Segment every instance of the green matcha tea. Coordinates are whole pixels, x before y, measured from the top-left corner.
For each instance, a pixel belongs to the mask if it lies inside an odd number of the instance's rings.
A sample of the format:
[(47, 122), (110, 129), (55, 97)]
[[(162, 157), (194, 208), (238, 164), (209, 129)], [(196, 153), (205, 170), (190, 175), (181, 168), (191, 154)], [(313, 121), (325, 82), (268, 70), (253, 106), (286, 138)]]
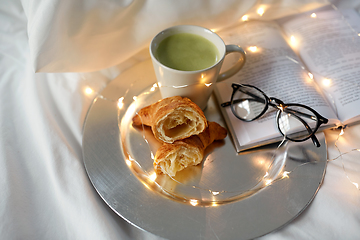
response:
[(213, 65), (218, 61), (218, 57), (219, 53), (215, 45), (211, 42), (205, 38), (198, 35), (187, 33), (179, 33), (166, 38), (160, 43), (158, 48), (156, 52), (156, 58), (164, 65), (171, 68), (184, 71), (194, 71), (198, 70), (205, 69)]

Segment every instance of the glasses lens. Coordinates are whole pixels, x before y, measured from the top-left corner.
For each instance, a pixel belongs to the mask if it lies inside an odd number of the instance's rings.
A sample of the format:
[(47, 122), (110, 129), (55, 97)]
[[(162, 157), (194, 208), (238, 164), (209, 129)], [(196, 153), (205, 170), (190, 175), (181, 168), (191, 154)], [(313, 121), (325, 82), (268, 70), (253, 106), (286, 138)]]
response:
[(284, 135), (289, 139), (295, 141), (299, 141), (303, 140), (307, 138), (314, 132), (317, 125), (318, 120), (314, 112), (309, 110), (306, 108), (299, 106), (289, 106), (285, 108), (285, 109), (281, 111), (277, 120), (279, 128), (283, 135)]
[(266, 99), (262, 92), (253, 87), (241, 86), (234, 94), (231, 103), (231, 107), (234, 114), (239, 118), (248, 121), (250, 121), (256, 118), (262, 114), (266, 107)]

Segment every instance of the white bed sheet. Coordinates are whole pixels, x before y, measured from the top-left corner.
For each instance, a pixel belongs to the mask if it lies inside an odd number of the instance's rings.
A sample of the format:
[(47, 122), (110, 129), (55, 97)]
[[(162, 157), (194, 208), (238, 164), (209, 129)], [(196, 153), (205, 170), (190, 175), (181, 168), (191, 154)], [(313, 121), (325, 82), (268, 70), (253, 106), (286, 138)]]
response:
[[(61, 40), (52, 37), (46, 38), (56, 11), (72, 1), (65, 1), (60, 6), (58, 1), (46, 1), (48, 5), (40, 5), (39, 1), (21, 1), (2, 0), (0, 4), (0, 185), (1, 192), (0, 203), (0, 239), (159, 239), (157, 237), (133, 227), (113, 212), (101, 199), (92, 186), (87, 176), (82, 159), (82, 128), (86, 113), (97, 92), (102, 89), (123, 70), (144, 59), (144, 55), (140, 51), (150, 41), (150, 36), (168, 25), (180, 23), (193, 23), (219, 27), (227, 25), (237, 17), (245, 13), (249, 8), (239, 1), (228, 1), (232, 4), (238, 3), (238, 11), (231, 11), (232, 15), (227, 18), (217, 15), (215, 4), (206, 11), (212, 10), (214, 20), (206, 22), (205, 15), (189, 15), (184, 21), (180, 13), (185, 10), (181, 4), (175, 18), (176, 8), (170, 7), (172, 15), (162, 17), (153, 22), (151, 30), (136, 34), (137, 43), (125, 48), (120, 47), (116, 50), (117, 54), (109, 55), (109, 49), (99, 48), (95, 51), (86, 52), (91, 44), (72, 51), (73, 46), (69, 43), (59, 50), (53, 43)], [(360, 239), (360, 191), (356, 184), (360, 184), (360, 152), (351, 150), (360, 147), (360, 124), (345, 129), (345, 133), (336, 141), (340, 131), (326, 130), (329, 159), (337, 159), (329, 162), (324, 182), (313, 202), (301, 215), (284, 228), (260, 238), (265, 239)], [(360, 11), (360, 2), (354, 0), (334, 2), (340, 7), (353, 7)], [(153, 17), (146, 10), (154, 15), (155, 9), (144, 2), (144, 11), (139, 14), (145, 19)], [(73, 1), (85, 9), (97, 6), (94, 1), (85, 6), (83, 1)], [(120, 1), (124, 6), (116, 5), (123, 10), (130, 6), (132, 1)], [(44, 14), (49, 21), (41, 22), (36, 14)], [(83, 91), (90, 86), (95, 92), (88, 95)], [(137, 31), (145, 28), (141, 24), (136, 26)], [(343, 153), (350, 152), (339, 158), (339, 149)], [(94, 60), (97, 55), (102, 61)], [(101, 17), (106, 23), (106, 15)], [(54, 27), (52, 31), (62, 31)], [(135, 40), (131, 37), (127, 42)], [(216, 19), (220, 20), (216, 26)]]

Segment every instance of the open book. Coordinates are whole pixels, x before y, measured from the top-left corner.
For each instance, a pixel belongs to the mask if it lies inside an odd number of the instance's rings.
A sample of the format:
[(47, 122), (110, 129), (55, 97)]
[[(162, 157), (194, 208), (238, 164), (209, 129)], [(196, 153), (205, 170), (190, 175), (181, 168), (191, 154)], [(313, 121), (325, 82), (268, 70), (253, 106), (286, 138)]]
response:
[[(325, 8), (309, 13), (289, 17), (275, 21), (250, 21), (242, 23), (233, 28), (224, 30), (218, 33), (227, 44), (237, 44), (243, 47), (247, 53), (247, 61), (243, 69), (234, 76), (222, 82), (216, 84), (215, 95), (219, 104), (230, 101), (232, 90), (231, 83), (238, 83), (251, 84), (261, 89), (267, 96), (279, 98), (285, 103), (301, 103), (314, 109), (323, 116), (329, 119), (328, 124), (323, 125), (323, 129), (340, 125), (346, 125), (360, 120), (360, 16), (355, 10), (337, 10)], [(266, 114), (259, 119), (252, 122), (244, 122), (236, 118), (231, 111), (230, 107), (225, 108), (220, 107), (238, 152), (247, 149), (278, 141), (283, 139), (277, 128), (274, 112)], [(223, 69), (237, 60), (229, 55), (225, 60)]]

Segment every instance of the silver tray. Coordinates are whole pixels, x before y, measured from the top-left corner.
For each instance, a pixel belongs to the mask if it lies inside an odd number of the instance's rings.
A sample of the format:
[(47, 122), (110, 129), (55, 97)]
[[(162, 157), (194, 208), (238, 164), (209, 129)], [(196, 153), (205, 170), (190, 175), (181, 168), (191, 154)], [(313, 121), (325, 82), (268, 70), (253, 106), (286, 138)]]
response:
[[(264, 235), (285, 225), (298, 216), (310, 203), (316, 194), (322, 182), (325, 172), (327, 155), (325, 138), (322, 133), (317, 135), (323, 147), (315, 148), (311, 141), (300, 143), (288, 143), (279, 148), (277, 144), (238, 154), (229, 136), (223, 141), (215, 142), (207, 148), (203, 163), (180, 172), (173, 178), (162, 175), (157, 176), (153, 174), (152, 159), (160, 144), (153, 138), (150, 128), (133, 127), (130, 120), (139, 109), (160, 99), (161, 96), (157, 87), (151, 61), (147, 60), (136, 65), (114, 79), (93, 102), (85, 120), (83, 138), (83, 153), (85, 167), (91, 182), (100, 196), (112, 210), (131, 224), (143, 230), (168, 239), (251, 239)], [(217, 106), (216, 99), (212, 96), (204, 113), (210, 121), (215, 121), (225, 127), (224, 121)]]

